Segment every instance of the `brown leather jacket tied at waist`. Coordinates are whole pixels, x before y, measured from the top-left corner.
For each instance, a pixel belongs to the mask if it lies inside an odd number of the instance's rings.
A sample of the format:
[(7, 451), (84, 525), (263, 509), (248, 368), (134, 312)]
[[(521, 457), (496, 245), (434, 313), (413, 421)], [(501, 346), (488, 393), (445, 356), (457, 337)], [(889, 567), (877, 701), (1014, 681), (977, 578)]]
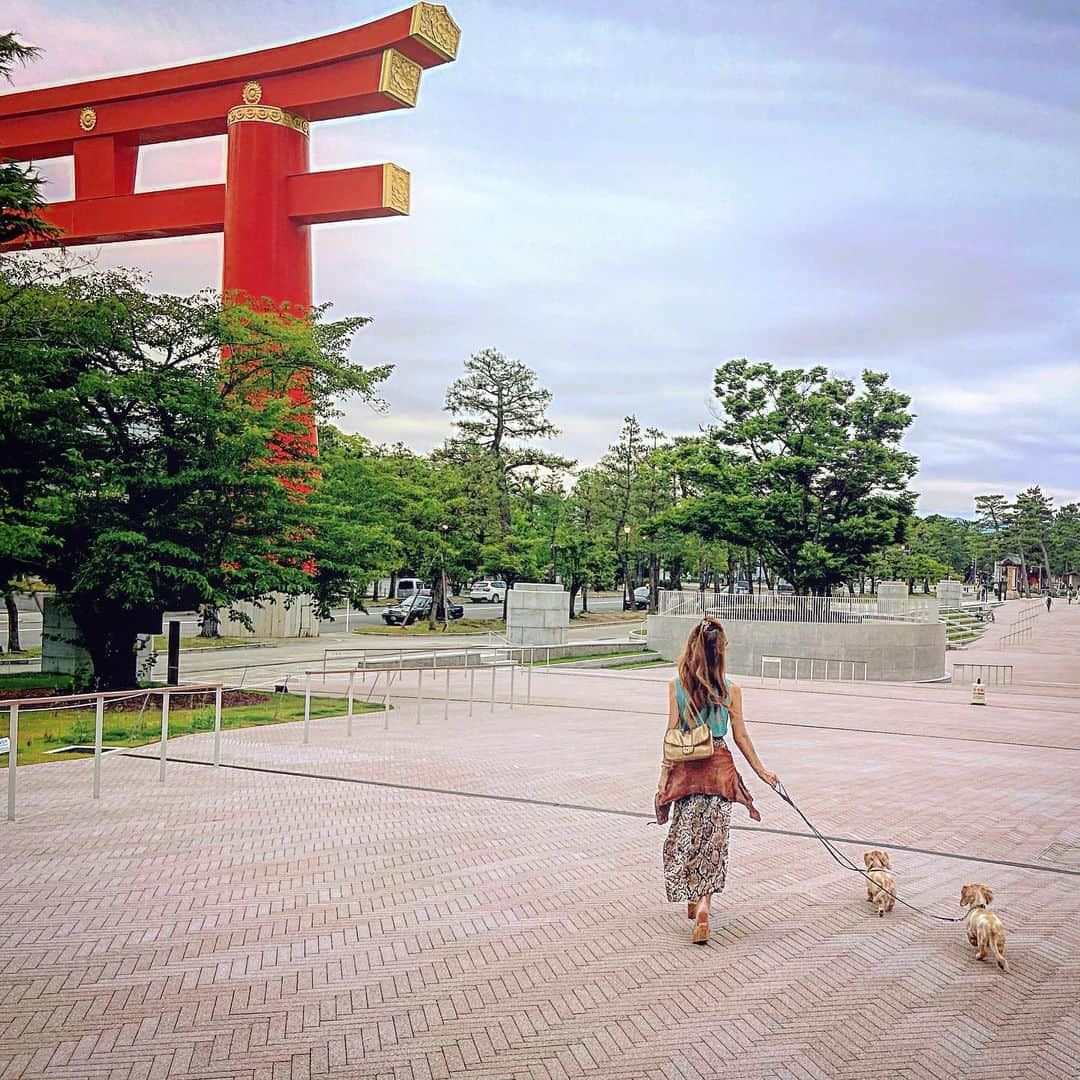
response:
[(667, 821), (671, 803), (692, 794), (701, 794), (721, 796), (731, 802), (743, 804), (753, 820), (760, 821), (761, 816), (754, 806), (752, 798), (736, 768), (731, 752), (719, 742), (710, 757), (696, 761), (676, 763), (666, 767), (655, 800), (657, 823), (662, 824)]

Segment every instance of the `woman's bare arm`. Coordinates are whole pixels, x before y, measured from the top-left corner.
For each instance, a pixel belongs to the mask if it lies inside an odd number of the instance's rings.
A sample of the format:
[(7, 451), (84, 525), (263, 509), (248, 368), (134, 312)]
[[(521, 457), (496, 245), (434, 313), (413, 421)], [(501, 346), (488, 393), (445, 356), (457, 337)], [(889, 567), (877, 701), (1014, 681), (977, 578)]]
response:
[(771, 787), (775, 788), (778, 781), (777, 775), (766, 769), (759, 758), (743, 719), (741, 687), (732, 683), (732, 701), (729, 713), (733, 738), (740, 751), (756, 774)]
[(674, 681), (669, 682), (669, 713), (667, 725), (667, 730), (673, 730), (679, 726), (679, 715), (677, 695)]
[[(667, 724), (667, 730), (672, 730), (678, 727), (679, 721), (678, 705), (674, 682), (669, 683), (669, 714)], [(662, 760), (660, 774), (658, 782), (658, 789), (663, 787), (664, 783), (665, 773), (670, 769), (670, 765)]]

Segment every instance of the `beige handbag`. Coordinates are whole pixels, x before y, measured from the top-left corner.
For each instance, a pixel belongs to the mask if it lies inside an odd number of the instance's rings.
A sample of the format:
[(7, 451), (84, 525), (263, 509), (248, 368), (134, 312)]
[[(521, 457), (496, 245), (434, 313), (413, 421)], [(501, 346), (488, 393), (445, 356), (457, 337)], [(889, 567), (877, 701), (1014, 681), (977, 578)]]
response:
[(666, 764), (703, 760), (713, 756), (714, 746), (712, 731), (707, 723), (701, 721), (685, 732), (681, 726), (666, 730), (663, 743), (663, 759)]

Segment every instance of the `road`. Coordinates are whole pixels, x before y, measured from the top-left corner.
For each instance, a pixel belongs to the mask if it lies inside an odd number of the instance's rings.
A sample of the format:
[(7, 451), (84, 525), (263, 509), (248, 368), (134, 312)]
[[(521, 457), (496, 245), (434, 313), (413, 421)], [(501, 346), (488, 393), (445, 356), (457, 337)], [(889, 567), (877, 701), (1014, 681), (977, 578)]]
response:
[[(381, 606), (371, 608), (368, 613), (343, 607), (333, 610), (332, 618), (321, 621), (320, 630), (322, 635), (345, 633), (360, 626), (381, 626)], [(41, 646), (42, 616), (35, 610), (19, 610), (20, 644), (25, 648)], [(465, 617), (471, 619), (501, 619), (502, 604), (472, 603), (457, 596), (456, 600), (465, 608)], [(182, 637), (196, 636), (199, 629), (198, 621), (193, 612), (167, 612), (163, 619), (163, 626), (173, 620), (180, 620)], [(592, 612), (614, 612), (622, 609), (621, 597), (614, 594), (602, 594), (589, 599), (589, 607)], [(7, 626), (7, 613), (0, 612), (0, 645), (6, 646)]]
[[(266, 648), (275, 648), (274, 659), (297, 648), (307, 661), (314, 655), (321, 661), (324, 648), (345, 643), (359, 647), (400, 647), (400, 637), (366, 637), (359, 639), (348, 633), (358, 626), (382, 626), (381, 607), (372, 607), (367, 613), (339, 607), (332, 612), (333, 618), (320, 622), (320, 637), (300, 639), (289, 638), (270, 646), (254, 646), (250, 649), (238, 649), (233, 663), (233, 650), (229, 650), (229, 664), (242, 669), (244, 658), (258, 652), (259, 662), (267, 657)], [(41, 614), (35, 610), (20, 610), (18, 620), (19, 640), (24, 648), (34, 648), (41, 645)], [(166, 611), (162, 624), (179, 619), (181, 637), (192, 637), (199, 632), (199, 622), (192, 611)], [(502, 604), (471, 604), (456, 597), (465, 609), (465, 618), (497, 620), (502, 616)], [(589, 599), (589, 610), (597, 612), (622, 611), (622, 598), (617, 594), (601, 594)], [(587, 637), (607, 637), (610, 629), (622, 634), (630, 627), (597, 627), (580, 633)], [(0, 646), (8, 643), (8, 616), (0, 611)], [(185, 650), (184, 671), (199, 670), (205, 664), (192, 662), (196, 654)], [(216, 649), (217, 654), (207, 666), (221, 665), (221, 653)], [(462, 634), (455, 642), (469, 643), (470, 637)], [(426, 638), (409, 638), (409, 644), (425, 642)], [(479, 635), (471, 644), (477, 644), (484, 635)], [(436, 638), (445, 645), (446, 637)], [(207, 653), (197, 653), (201, 657), (206, 658)]]

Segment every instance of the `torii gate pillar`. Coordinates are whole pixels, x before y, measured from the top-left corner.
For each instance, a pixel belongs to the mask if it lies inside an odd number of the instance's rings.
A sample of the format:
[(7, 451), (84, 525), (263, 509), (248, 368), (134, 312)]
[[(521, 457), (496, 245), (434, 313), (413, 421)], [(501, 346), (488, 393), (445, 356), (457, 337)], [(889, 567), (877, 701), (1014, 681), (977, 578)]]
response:
[(308, 173), (308, 124), (284, 111), (274, 110), (275, 119), (259, 119), (254, 110), (233, 109), (228, 118), (228, 141), (224, 212), (223, 294), (243, 293), (255, 298), (270, 297), (307, 310), (312, 302), (310, 225), (291, 219), (288, 204), (288, 177)]

